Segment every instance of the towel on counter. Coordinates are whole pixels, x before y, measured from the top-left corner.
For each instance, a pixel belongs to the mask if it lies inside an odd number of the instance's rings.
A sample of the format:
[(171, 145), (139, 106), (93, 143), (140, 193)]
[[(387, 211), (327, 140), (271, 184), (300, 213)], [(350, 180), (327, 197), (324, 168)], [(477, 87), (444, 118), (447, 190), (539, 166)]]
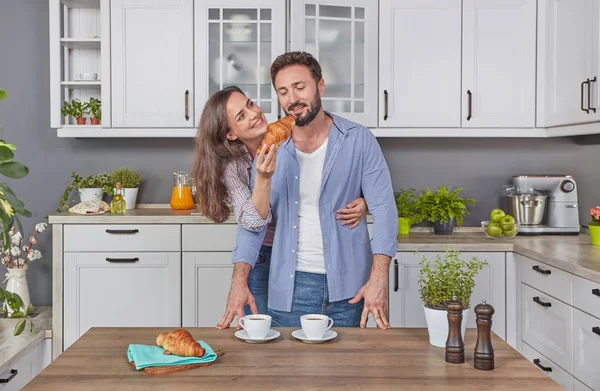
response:
[(217, 355), (210, 346), (203, 341), (199, 340), (201, 347), (205, 349), (205, 354), (201, 357), (186, 357), (174, 355), (173, 354), (167, 355), (163, 354), (165, 349), (159, 346), (153, 346), (137, 344), (130, 344), (127, 353), (129, 362), (135, 362), (136, 370), (139, 370), (147, 367), (160, 366), (173, 366), (187, 364), (209, 363), (215, 361), (217, 357)]
[(72, 213), (85, 215), (94, 214), (100, 214), (104, 213), (110, 209), (109, 205), (104, 201), (88, 200), (90, 201), (85, 201), (78, 204), (68, 209), (69, 212)]

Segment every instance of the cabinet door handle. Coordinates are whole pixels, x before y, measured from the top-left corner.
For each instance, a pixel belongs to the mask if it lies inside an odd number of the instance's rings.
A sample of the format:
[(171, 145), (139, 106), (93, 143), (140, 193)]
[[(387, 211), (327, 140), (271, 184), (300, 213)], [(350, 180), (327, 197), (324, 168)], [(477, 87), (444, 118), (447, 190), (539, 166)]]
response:
[(394, 292), (397, 292), (399, 288), (399, 265), (397, 260), (395, 258), (394, 263)]
[(113, 234), (135, 234), (139, 232), (139, 230), (137, 229), (126, 230), (112, 229), (106, 229), (106, 233)]
[(540, 364), (540, 360), (538, 359), (534, 359), (533, 362), (535, 365), (541, 369), (546, 372), (552, 372), (552, 368), (550, 367), (546, 367)]
[(592, 294), (600, 297), (600, 289), (596, 288), (597, 289), (592, 289)]
[(136, 258), (106, 258), (106, 261), (114, 263), (131, 263), (139, 261), (139, 258), (135, 257)]
[(592, 97), (591, 92), (592, 86), (591, 82), (592, 83), (597, 81), (597, 78), (595, 76), (592, 80), (588, 79), (588, 109), (593, 111), (594, 113), (596, 112), (596, 108), (595, 107), (591, 107)]
[(185, 93), (185, 117), (186, 121), (189, 121), (189, 90), (186, 90)]
[(383, 119), (386, 120), (387, 120), (388, 116), (388, 91), (386, 90), (384, 90), (384, 115)]
[(532, 269), (537, 272), (545, 275), (549, 275), (551, 274), (551, 270), (546, 270), (542, 269), (538, 266), (536, 265), (535, 267), (534, 265)]
[(468, 103), (468, 107), (467, 120), (469, 122), (472, 117), (472, 94), (470, 90), (467, 90)]
[(593, 327), (592, 330), (592, 332), (598, 335), (600, 335), (600, 327)]
[(587, 81), (582, 82), (581, 85), (581, 98), (580, 96), (581, 104), (581, 110), (584, 111), (589, 114), (589, 109), (586, 109), (584, 106), (584, 88), (585, 84), (589, 83), (589, 79), (587, 79)]
[(551, 307), (552, 305), (551, 303), (547, 302), (543, 302), (538, 298), (540, 297), (533, 297), (533, 301), (537, 303), (542, 306), (547, 307)]
[(10, 371), (11, 375), (7, 378), (3, 379), (0, 379), (0, 384), (4, 383), (8, 383), (9, 382), (18, 374), (18, 370), (16, 369), (11, 369)]

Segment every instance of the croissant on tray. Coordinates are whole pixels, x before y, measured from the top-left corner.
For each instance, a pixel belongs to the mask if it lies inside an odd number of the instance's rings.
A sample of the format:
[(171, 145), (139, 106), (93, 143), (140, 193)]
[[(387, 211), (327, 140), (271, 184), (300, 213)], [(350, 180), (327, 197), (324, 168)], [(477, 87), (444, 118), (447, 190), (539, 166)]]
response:
[(164, 354), (172, 354), (187, 357), (204, 357), (205, 351), (186, 329), (178, 329), (173, 331), (159, 334), (156, 340), (157, 345), (162, 347), (165, 349)]
[(262, 149), (263, 145), (267, 144), (267, 153), (272, 144), (278, 146), (289, 137), (292, 129), (295, 124), (295, 118), (290, 115), (268, 125), (267, 130), (262, 141), (257, 153)]

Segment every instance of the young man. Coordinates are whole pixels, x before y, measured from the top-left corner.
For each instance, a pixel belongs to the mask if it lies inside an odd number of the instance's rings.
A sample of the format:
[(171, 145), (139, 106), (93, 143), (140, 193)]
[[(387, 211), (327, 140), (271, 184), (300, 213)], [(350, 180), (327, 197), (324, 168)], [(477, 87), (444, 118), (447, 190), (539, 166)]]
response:
[[(309, 53), (291, 52), (279, 56), (271, 66), (271, 77), (280, 102), (285, 112), (294, 116), (296, 121), (290, 138), (280, 145), (277, 152), (277, 164), (271, 187), (271, 209), (277, 223), (273, 245), (269, 286), (269, 312), (274, 327), (300, 327), (300, 315), (311, 313), (326, 314), (334, 320), (334, 327), (364, 327), (371, 312), (379, 328), (389, 329), (387, 312), (389, 263), (397, 248), (397, 212), (388, 168), (376, 139), (366, 127), (323, 111), (321, 97), (326, 89), (319, 64)], [(227, 328), (236, 316), (243, 317), (243, 306), (254, 302), (246, 283), (248, 273), (256, 260), (265, 232), (251, 232), (239, 227), (236, 247), (233, 252), (234, 272), (225, 314), (217, 328)], [(362, 194), (374, 219), (373, 236), (370, 241), (365, 219), (351, 231), (337, 223), (335, 213)]]

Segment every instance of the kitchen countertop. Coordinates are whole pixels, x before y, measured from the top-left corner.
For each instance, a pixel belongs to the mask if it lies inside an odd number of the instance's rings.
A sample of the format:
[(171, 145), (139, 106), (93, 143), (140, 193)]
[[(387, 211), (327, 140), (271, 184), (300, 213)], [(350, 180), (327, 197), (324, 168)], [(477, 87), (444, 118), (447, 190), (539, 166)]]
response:
[(40, 306), (35, 308), (34, 313), (40, 313), (33, 318), (36, 335), (30, 332), (29, 320), (24, 331), (20, 336), (13, 336), (15, 326), (21, 319), (0, 318), (0, 369), (13, 365), (20, 357), (28, 352), (42, 340), (46, 338), (52, 338), (51, 326), (52, 324), (52, 306)]
[(495, 369), (490, 371), (477, 370), (473, 366), (473, 353), (476, 336), (476, 329), (468, 329), (465, 341), (465, 364), (449, 364), (444, 361), (444, 349), (430, 346), (426, 329), (391, 329), (387, 330), (351, 328), (336, 328), (338, 335), (334, 340), (321, 344), (306, 344), (291, 337), (292, 328), (278, 328), (282, 335), (266, 344), (249, 344), (234, 337), (235, 329), (218, 330), (214, 328), (187, 328), (195, 339), (202, 339), (214, 349), (219, 349), (225, 352), (213, 365), (162, 376), (150, 376), (129, 365), (126, 354), (128, 344), (141, 344), (154, 345), (157, 334), (171, 329), (163, 328), (92, 328), (87, 332), (26, 386), (24, 390), (61, 390), (135, 389), (154, 390), (173, 389), (182, 390), (203, 388), (219, 390), (244, 389), (281, 389), (300, 390), (329, 388), (340, 389), (421, 389), (432, 390), (499, 389), (558, 390), (562, 388), (496, 335), (491, 335), (495, 354)]

